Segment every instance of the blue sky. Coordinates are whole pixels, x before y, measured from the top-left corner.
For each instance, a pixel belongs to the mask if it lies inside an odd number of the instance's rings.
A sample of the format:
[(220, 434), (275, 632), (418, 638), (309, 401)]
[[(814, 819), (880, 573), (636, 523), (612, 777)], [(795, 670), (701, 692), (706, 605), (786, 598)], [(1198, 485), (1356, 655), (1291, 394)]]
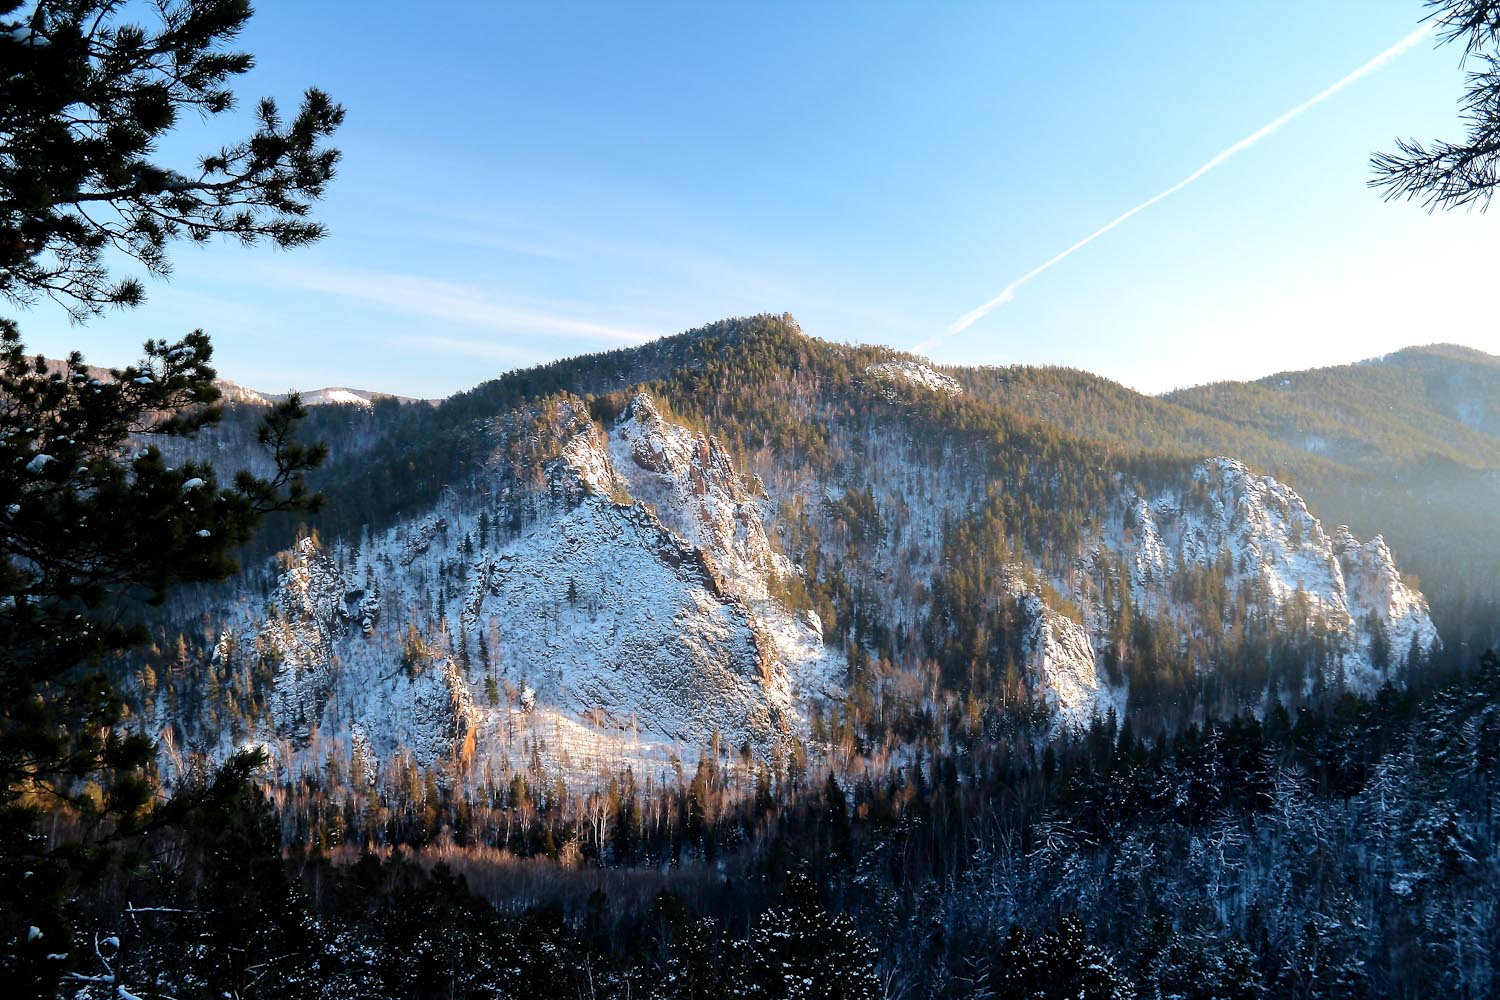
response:
[[(952, 337), (943, 331), (1011, 282), (1376, 56), (1418, 26), (1419, 0), (1302, 3), (646, 4), (380, 4), (263, 2), (243, 42), (259, 63), (238, 88), (247, 108), (262, 94), (292, 103), (305, 85), (321, 86), (347, 107), (342, 171), (320, 213), (332, 232), (321, 245), (288, 253), (223, 244), (178, 247), (172, 281), (149, 283), (147, 305), (71, 328), (59, 309), (43, 305), (20, 316), (29, 346), (54, 355), (79, 346), (94, 363), (125, 363), (143, 339), (203, 328), (214, 337), (221, 374), (264, 390), (341, 384), (414, 395), (444, 395), (521, 365), (636, 343), (737, 314), (790, 311), (816, 337), (923, 348), (940, 363), (1062, 364), (1089, 369), (1147, 391), (1369, 357), (1411, 344), (1448, 339), (1500, 354), (1495, 298), (1500, 212), (1429, 215), (1417, 205), (1387, 204), (1366, 188), (1368, 155), (1399, 136), (1458, 138), (1459, 50), (1422, 43), (1030, 281), (1012, 300)], [(191, 153), (234, 126), (186, 127), (168, 153)]]

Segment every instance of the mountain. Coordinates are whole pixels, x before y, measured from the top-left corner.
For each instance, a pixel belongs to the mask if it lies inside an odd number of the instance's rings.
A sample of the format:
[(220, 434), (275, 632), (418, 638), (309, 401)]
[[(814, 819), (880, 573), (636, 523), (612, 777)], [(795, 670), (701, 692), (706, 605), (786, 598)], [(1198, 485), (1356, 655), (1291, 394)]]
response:
[[(554, 753), (566, 746), (580, 759), (619, 734), (630, 733), (633, 752), (646, 755), (678, 743), (703, 746), (716, 732), (736, 747), (748, 742), (764, 751), (801, 726), (801, 706), (834, 683), (816, 614), (795, 616), (769, 594), (773, 580), (794, 570), (765, 537), (763, 495), (729, 463), (719, 443), (663, 420), (648, 396), (640, 395), (607, 440), (577, 400), (542, 406), (498, 433), (499, 439), (540, 426), (556, 436), (557, 451), (531, 470), (540, 482), (507, 479), (496, 497), (448, 497), (422, 515), (365, 540), (356, 555), (341, 545), (327, 551), (305, 538), (281, 578), (268, 615), (255, 614), (220, 637), (215, 656), (232, 671), (240, 650), (270, 651), (278, 667), (272, 692), (272, 725), (277, 733), (305, 743), (311, 727), (331, 728), (374, 748), (380, 761), (410, 749), (423, 767), (437, 763), (439, 751), (474, 730), (487, 757), (521, 752), (513, 732), (554, 734)], [(506, 705), (496, 707), (495, 681), (511, 692)], [(430, 720), (436, 730), (412, 725), (412, 718)]]
[[(434, 406), (439, 400), (417, 398), (336, 386), (330, 386), (317, 389), (299, 391), (300, 400), (307, 406), (348, 405), (370, 408), (383, 399), (403, 404), (423, 403)], [(255, 390), (231, 380), (219, 378), (212, 383), (220, 391), (222, 402), (252, 407), (266, 406), (286, 399), (289, 393), (274, 393)], [(110, 369), (89, 365), (84, 367), (90, 377), (106, 381), (112, 378)], [(65, 372), (68, 365), (62, 359), (45, 358), (44, 362), (49, 372)]]
[[(1423, 596), (1378, 533), (1361, 540), (1267, 470), (1284, 469), (1318, 483), (1365, 474), (1228, 417), (1141, 395), (1086, 374), (1046, 369), (943, 370), (884, 348), (837, 345), (806, 336), (788, 315), (727, 321), (651, 344), (509, 374), (431, 407), (317, 410), (310, 431), (330, 441), (333, 457), (319, 484), (329, 503), (313, 534), (276, 526), (280, 561), (256, 564), (232, 589), (185, 594), (166, 610), (161, 650), (175, 631), (212, 661), (210, 690), (137, 689), (143, 723), (213, 757), (249, 741), (272, 747), (285, 776), (314, 773), (333, 756), (358, 760), (362, 779), (390, 783), (412, 768), (435, 770), (465, 796), (523, 773), (605, 784), (628, 765), (660, 780), (715, 746), (779, 768), (834, 752), (894, 752), (943, 705), (964, 706), (960, 724), (1077, 733), (1110, 716), (1148, 732), (1207, 714), (1260, 713), (1273, 703), (1310, 704), (1343, 690), (1366, 693), (1419, 675), (1448, 650)], [(200, 446), (218, 463), (239, 460), (257, 406), (240, 406)]]
[(1283, 372), (1252, 383), (1225, 382), (1169, 393), (1167, 400), (1266, 435), (1290, 446), (1346, 463), (1393, 468), (1438, 457), (1471, 468), (1500, 468), (1500, 358), (1455, 345), (1435, 345), (1405, 350), (1351, 365), (1300, 372)]
[(1164, 400), (1306, 457), (1296, 480), (1311, 502), (1361, 531), (1382, 531), (1409, 569), (1424, 581), (1441, 629), (1456, 642), (1477, 651), (1500, 641), (1493, 624), (1500, 616), (1500, 546), (1493, 529), (1492, 511), (1500, 508), (1500, 358), (1451, 344), (1412, 348), (1351, 365), (1300, 372), (1285, 372), (1250, 383), (1219, 383), (1169, 394)]

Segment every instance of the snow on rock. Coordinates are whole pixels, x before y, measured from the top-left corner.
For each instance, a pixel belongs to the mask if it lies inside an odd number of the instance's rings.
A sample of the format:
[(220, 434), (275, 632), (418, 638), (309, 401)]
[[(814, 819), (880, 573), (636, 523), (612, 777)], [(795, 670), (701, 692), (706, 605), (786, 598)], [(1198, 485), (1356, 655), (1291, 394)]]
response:
[(831, 666), (825, 654), (821, 621), (809, 610), (800, 619), (789, 615), (770, 595), (770, 582), (800, 572), (772, 544), (766, 526), (772, 510), (762, 485), (755, 477), (739, 474), (721, 441), (666, 421), (649, 395), (638, 394), (611, 432), (611, 464), (631, 496), (650, 505), (670, 530), (706, 552), (723, 588), (750, 606), (760, 640), (773, 646), (774, 655), (789, 667), (794, 687), (811, 693), (831, 685)]
[(791, 706), (785, 670), (763, 649), (748, 607), (723, 591), (703, 551), (672, 535), (644, 505), (620, 505), (596, 494), (556, 519), (537, 526), (475, 569), (461, 620), (478, 633), (492, 622), (500, 634), (500, 649), (492, 653), (499, 674), (534, 690), (539, 700), (619, 726), (635, 725), (672, 740), (703, 744), (715, 730), (768, 745), (785, 727)]
[(214, 384), (219, 390), (222, 398), (225, 402), (249, 405), (270, 406), (273, 400), (266, 395), (232, 381), (224, 379), (215, 379)]
[(368, 635), (372, 634), (379, 621), (381, 604), (378, 583), (372, 581), (370, 589), (365, 592), (356, 592), (358, 601), (356, 613), (363, 634)]
[(904, 382), (925, 389), (951, 396), (960, 394), (964, 391), (958, 382), (928, 366), (914, 361), (903, 360), (871, 365), (866, 370), (866, 374), (876, 381), (885, 383)]
[[(333, 747), (374, 778), (400, 757), (443, 774), (457, 774), (464, 759), (509, 768), (531, 759), (580, 777), (600, 774), (582, 761), (679, 760), (713, 739), (771, 758), (806, 731), (804, 711), (840, 683), (843, 656), (829, 654), (817, 615), (781, 606), (775, 580), (799, 572), (778, 549), (767, 526), (774, 508), (760, 480), (740, 470), (722, 441), (673, 419), (664, 405), (643, 392), (607, 428), (594, 420), (587, 401), (561, 393), (498, 416), (483, 426), (495, 444), (483, 466), (395, 524), (354, 545), (299, 542), (264, 609), (225, 631), (215, 656), (243, 665), (263, 656), (276, 668), (257, 739), (289, 745), (300, 766), (323, 767)], [(1073, 573), (1017, 567), (1005, 594), (1020, 607), (1025, 675), (1063, 729), (1124, 710), (1126, 692), (1100, 665), (1110, 614), (1106, 595), (1127, 591), (1137, 612), (1200, 637), (1226, 629), (1205, 601), (1178, 601), (1183, 574), (1212, 566), (1236, 601), (1247, 599), (1276, 626), (1303, 612), (1338, 639), (1329, 674), (1359, 690), (1372, 690), (1397, 671), (1410, 650), (1430, 651), (1438, 640), (1422, 596), (1403, 582), (1382, 539), (1361, 543), (1342, 527), (1330, 537), (1296, 491), (1229, 458), (1201, 462), (1184, 481), (1150, 494), (1121, 477), (1117, 506), (1092, 527), (1092, 550)], [(961, 461), (937, 470), (907, 457), (911, 442), (898, 434), (869, 441), (882, 466), (868, 471), (883, 518), (890, 513), (891, 540), (873, 543), (873, 570), (861, 583), (909, 629), (921, 620), (920, 582), (936, 571), (946, 512), (977, 503), (974, 480)], [(961, 391), (952, 379), (916, 362), (892, 362), (866, 370), (892, 393), (897, 380), (939, 392)], [(797, 478), (779, 483), (768, 473), (778, 496), (844, 497), (849, 483)]]
[(397, 532), (397, 537), (400, 543), (399, 563), (403, 567), (408, 567), (429, 551), (435, 538), (447, 532), (448, 524), (446, 518), (436, 515), (431, 515)]
[[(1199, 633), (1225, 630), (1229, 622), (1205, 620), (1203, 603), (1182, 605), (1173, 594), (1184, 574), (1210, 568), (1220, 573), (1233, 599), (1246, 599), (1288, 628), (1293, 616), (1304, 615), (1334, 640), (1336, 649), (1323, 681), (1368, 693), (1399, 677), (1399, 668), (1413, 652), (1425, 656), (1440, 645), (1424, 598), (1403, 581), (1382, 538), (1362, 544), (1343, 526), (1330, 537), (1298, 493), (1271, 477), (1257, 475), (1233, 458), (1215, 458), (1196, 465), (1187, 488), (1168, 489), (1153, 498), (1129, 490), (1121, 497), (1121, 514), (1097, 534), (1097, 549), (1079, 564), (1088, 573), (1104, 565), (1121, 565), (1136, 608)], [(1098, 606), (1081, 600), (1083, 624), (1045, 604), (1034, 585), (1020, 582), (1019, 574), (1008, 586), (1027, 616), (1025, 641), (1027, 675), (1040, 687), (1058, 726), (1079, 727), (1113, 708), (1123, 716), (1126, 691), (1102, 675), (1095, 650), (1103, 647), (1109, 619)], [(1106, 550), (1117, 557), (1100, 561)]]
[[(1258, 476), (1237, 460), (1220, 457), (1196, 466), (1189, 491), (1167, 491), (1151, 501), (1140, 495), (1126, 497), (1121, 527), (1103, 540), (1125, 557), (1135, 602), (1149, 608), (1171, 607), (1172, 582), (1186, 568), (1214, 566), (1222, 570), (1231, 593), (1248, 593), (1281, 618), (1303, 609), (1312, 620), (1321, 620), (1343, 643), (1338, 665), (1345, 682), (1357, 690), (1372, 691), (1391, 675), (1388, 667), (1400, 664), (1414, 646), (1425, 654), (1439, 643), (1423, 597), (1403, 584), (1390, 553), (1381, 539), (1362, 545), (1343, 527), (1331, 539), (1298, 493), (1269, 476)], [(1390, 657), (1379, 653), (1372, 629), (1379, 631)], [(1200, 622), (1201, 628), (1221, 628), (1223, 622)]]
[(311, 623), (321, 636), (335, 638), (342, 634), (347, 617), (342, 601), (345, 588), (342, 574), (313, 538), (304, 536), (298, 543), (275, 596), (276, 608), (282, 621), (289, 623), (300, 621)]
[[(456, 753), (477, 724), (472, 696), (460, 671), (449, 658), (436, 656), (425, 646), (414, 652), (403, 635), (371, 636), (379, 622), (379, 590), (351, 591), (335, 560), (309, 537), (297, 544), (257, 627), (239, 638), (227, 630), (215, 647), (215, 660), (233, 659), (241, 649), (257, 651), (277, 666), (269, 701), (271, 715), (268, 736), (290, 740), (294, 749), (305, 746), (317, 730), (345, 737), (370, 774), (378, 770), (379, 762), (407, 753), (418, 766), (431, 767)], [(356, 607), (360, 630), (351, 629)]]
[[(1395, 664), (1416, 651), (1424, 655), (1442, 646), (1425, 601), (1421, 594), (1406, 585), (1396, 568), (1393, 557), (1381, 535), (1361, 545), (1345, 525), (1335, 531), (1333, 546), (1345, 581), (1349, 613), (1355, 622), (1369, 622), (1381, 631), (1385, 657)], [(1378, 669), (1375, 634), (1367, 631), (1362, 638), (1365, 659)]]
[(615, 726), (701, 747), (716, 732), (736, 745), (748, 741), (766, 753), (798, 725), (801, 694), (829, 686), (830, 665), (816, 618), (795, 618), (770, 597), (769, 576), (796, 572), (769, 541), (758, 484), (738, 473), (721, 442), (666, 420), (653, 400), (643, 393), (634, 399), (605, 437), (593, 423), (580, 424), (571, 406), (559, 418), (572, 429), (547, 480), (571, 501), (494, 554), (480, 558), (470, 576), (459, 617), (464, 633), (477, 635), (492, 623), (501, 633), (500, 673), (534, 692), (538, 701)]
[(735, 471), (725, 448), (718, 440), (665, 421), (648, 395), (638, 395), (611, 434), (609, 465), (618, 471), (630, 495), (649, 504), (677, 535), (713, 553), (716, 568), (727, 577), (740, 597), (765, 598), (768, 573), (783, 575), (793, 571), (785, 558), (774, 551), (766, 532), (764, 501), (757, 498), (755, 484)]
[(299, 541), (263, 611), (225, 632), (215, 652), (220, 661), (265, 655), (276, 666), (262, 738), (292, 746), (277, 766), (320, 767), (315, 740), (333, 741), (368, 774), (382, 773), (398, 758), (451, 775), (463, 760), (513, 765), (535, 754), (550, 765), (579, 772), (582, 759), (627, 761), (652, 752), (664, 766), (676, 747), (695, 753), (714, 738), (770, 758), (805, 728), (804, 705), (834, 688), (843, 659), (827, 654), (816, 614), (793, 615), (771, 596), (770, 575), (796, 572), (767, 537), (765, 500), (758, 482), (737, 472), (723, 444), (665, 419), (652, 399), (642, 395), (606, 433), (577, 398), (537, 408), (506, 425), (520, 433), (521, 448), (501, 447), (468, 491), (447, 491), (433, 506), (354, 547)]
[(301, 539), (271, 601), (268, 614), (253, 643), (278, 665), (272, 696), (272, 710), (280, 733), (304, 738), (321, 715), (323, 703), (333, 685), (333, 658), (335, 643), (347, 633), (348, 615), (342, 598), (347, 589), (336, 565), (324, 554), (312, 538)]
[(627, 491), (627, 483), (617, 472), (610, 458), (607, 441), (597, 426), (590, 422), (563, 446), (560, 462), (554, 464), (554, 478), (562, 478), (569, 487), (581, 489), (585, 492), (598, 491), (611, 498), (622, 498)]
[(432, 768), (461, 755), (466, 741), (480, 723), (472, 695), (460, 669), (451, 659), (418, 665), (411, 673), (386, 674), (374, 688), (355, 693), (350, 703), (352, 717), (372, 759), (378, 762), (407, 752), (418, 767)]
[(1019, 601), (1027, 622), (1022, 644), (1027, 656), (1026, 667), (1030, 676), (1038, 682), (1057, 726), (1076, 730), (1087, 727), (1094, 718), (1104, 719), (1112, 708), (1122, 718), (1125, 702), (1124, 692), (1111, 687), (1101, 676), (1097, 668), (1096, 655), (1088, 630), (1081, 624), (1048, 606), (1037, 591), (1015, 582), (1011, 592)]

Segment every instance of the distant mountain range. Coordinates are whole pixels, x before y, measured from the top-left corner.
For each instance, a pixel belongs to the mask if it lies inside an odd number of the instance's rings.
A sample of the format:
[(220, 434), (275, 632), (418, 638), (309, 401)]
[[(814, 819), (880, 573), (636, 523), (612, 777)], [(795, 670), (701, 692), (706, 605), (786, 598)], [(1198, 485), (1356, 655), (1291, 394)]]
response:
[[(330, 386), (316, 389), (299, 391), (299, 397), (304, 405), (312, 406), (327, 405), (353, 405), (363, 407), (373, 407), (378, 400), (389, 399), (402, 404), (425, 403), (433, 406), (440, 400), (429, 400), (337, 386)], [(268, 393), (251, 389), (229, 380), (219, 379), (214, 381), (226, 401), (252, 405), (268, 405), (285, 399), (290, 393)]]
[[(388, 399), (402, 404), (423, 403), (434, 405), (441, 400), (423, 399), (338, 386), (330, 386), (316, 389), (297, 391), (301, 400), (307, 406), (336, 405), (352, 405), (369, 408), (379, 401)], [(213, 380), (225, 402), (253, 406), (263, 406), (286, 399), (289, 393), (274, 393), (257, 391), (230, 380), (221, 378)], [(84, 366), (91, 377), (106, 380), (111, 377), (109, 369), (98, 366)], [(50, 371), (65, 370), (65, 362), (59, 359), (44, 359)]]

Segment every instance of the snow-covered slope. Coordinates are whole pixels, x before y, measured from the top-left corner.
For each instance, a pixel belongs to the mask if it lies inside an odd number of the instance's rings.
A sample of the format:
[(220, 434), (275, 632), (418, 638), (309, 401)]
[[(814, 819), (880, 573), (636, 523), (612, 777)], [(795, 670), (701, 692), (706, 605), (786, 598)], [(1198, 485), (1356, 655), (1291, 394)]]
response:
[[(770, 757), (801, 732), (807, 697), (831, 689), (833, 672), (815, 615), (794, 616), (769, 595), (768, 575), (797, 572), (770, 544), (755, 484), (736, 472), (721, 443), (663, 419), (650, 397), (641, 395), (607, 434), (590, 421), (582, 402), (569, 403), (553, 424), (563, 444), (545, 466), (542, 484), (528, 483), (500, 460), (477, 496), (449, 495), (433, 509), (353, 548), (300, 542), (270, 603), (220, 640), (221, 657), (252, 648), (277, 663), (266, 739), (304, 747), (314, 733), (367, 746), (375, 763), (407, 750), (425, 767), (455, 755), (512, 760), (525, 755), (515, 732), (547, 719), (554, 743), (641, 741), (694, 752), (714, 738)], [(529, 512), (517, 531), (502, 530), (498, 508)]]
[[(1117, 596), (1108, 606), (1101, 602), (1106, 577), (1119, 568), (1134, 608), (1162, 628), (1179, 630), (1176, 645), (1184, 648), (1190, 636), (1228, 635), (1230, 605), (1269, 621), (1275, 630), (1315, 632), (1329, 644), (1329, 658), (1322, 677), (1305, 676), (1302, 690), (1266, 690), (1243, 707), (1258, 711), (1266, 697), (1296, 697), (1320, 685), (1371, 694), (1387, 681), (1403, 682), (1402, 667), (1412, 655), (1426, 656), (1441, 646), (1424, 598), (1404, 582), (1382, 538), (1361, 543), (1342, 525), (1330, 536), (1297, 493), (1271, 477), (1258, 476), (1233, 459), (1217, 458), (1197, 465), (1186, 488), (1165, 490), (1150, 499), (1136, 489), (1123, 489), (1116, 514), (1096, 532), (1074, 572), (1048, 580), (1062, 602), (1077, 608), (1081, 622), (1049, 605), (1040, 592), (1035, 567), (1014, 566), (1007, 572), (1005, 589), (1022, 614), (1023, 671), (1030, 689), (1046, 703), (1057, 728), (1076, 729), (1113, 712), (1123, 717), (1129, 692), (1124, 678), (1112, 678), (1104, 663), (1111, 625), (1121, 611)], [(1192, 592), (1205, 574), (1220, 576), (1229, 602), (1223, 612)], [(1198, 670), (1216, 671), (1216, 662), (1198, 662)]]
[(224, 379), (216, 379), (213, 385), (220, 390), (222, 400), (229, 403), (264, 406), (269, 405), (273, 402), (271, 398), (261, 393), (232, 381)]
[[(427, 400), (339, 386), (328, 386), (320, 388), (299, 391), (300, 402), (307, 406), (338, 405), (349, 405), (365, 408), (373, 407), (377, 399), (393, 399), (403, 404), (420, 403), (434, 404), (439, 400)], [(221, 390), (223, 401), (248, 405), (267, 406), (287, 398), (287, 393), (261, 392), (228, 380), (218, 379), (214, 384)]]
[[(499, 458), (477, 496), (449, 495), (432, 509), (354, 547), (300, 542), (264, 611), (225, 632), (219, 657), (266, 656), (276, 664), (268, 725), (258, 738), (296, 754), (319, 739), (360, 749), (373, 775), (404, 753), (420, 766), (454, 768), (461, 761), (510, 765), (532, 753), (575, 773), (603, 761), (665, 762), (713, 740), (775, 757), (793, 736), (802, 738), (809, 699), (836, 692), (842, 664), (825, 649), (816, 615), (792, 615), (772, 597), (771, 579), (799, 572), (771, 542), (768, 501), (760, 482), (739, 472), (720, 442), (665, 418), (654, 399), (642, 393), (606, 432), (576, 400), (548, 418), (558, 443), (539, 480), (520, 478)], [(1275, 615), (1315, 619), (1337, 642), (1337, 657), (1326, 680), (1369, 692), (1391, 677), (1410, 649), (1429, 651), (1438, 641), (1422, 598), (1403, 583), (1381, 538), (1362, 545), (1343, 527), (1330, 537), (1294, 491), (1227, 458), (1198, 466), (1189, 487), (1148, 498), (1126, 490), (1119, 517), (1100, 530), (1079, 579), (1122, 565), (1135, 605), (1192, 631), (1226, 627), (1173, 596), (1185, 574), (1213, 566), (1235, 593), (1251, 594)], [(1063, 729), (1126, 710), (1127, 691), (1102, 666), (1109, 615), (1065, 580), (1050, 581), (1063, 599), (1077, 601), (1083, 623), (1044, 601), (1034, 568), (1017, 567), (1006, 588), (1023, 616), (1023, 674)], [(526, 511), (516, 531), (501, 530), (501, 510)]]
[(363, 407), (373, 406), (373, 401), (368, 395), (340, 387), (326, 387), (315, 390), (311, 390), (301, 394), (302, 402), (306, 405), (353, 405)]
[[(295, 750), (307, 748), (321, 732), (354, 743), (377, 762), (408, 753), (418, 766), (433, 767), (461, 750), (476, 721), (471, 692), (452, 660), (425, 647), (375, 635), (365, 592), (353, 588), (337, 564), (309, 537), (299, 542), (260, 621), (223, 633), (213, 657), (228, 668), (245, 667), (251, 659), (264, 658), (276, 666), (270, 701), (271, 723), (255, 736), (263, 743)], [(363, 619), (371, 624), (369, 632), (358, 627)]]
[(1105, 719), (1112, 710), (1121, 718), (1126, 708), (1126, 689), (1121, 685), (1110, 685), (1100, 671), (1094, 639), (1083, 625), (1047, 606), (1038, 592), (1017, 587), (1013, 590), (1027, 619), (1023, 648), (1026, 655), (1026, 670), (1040, 691), (1058, 727), (1068, 729), (1085, 728), (1094, 718)]

